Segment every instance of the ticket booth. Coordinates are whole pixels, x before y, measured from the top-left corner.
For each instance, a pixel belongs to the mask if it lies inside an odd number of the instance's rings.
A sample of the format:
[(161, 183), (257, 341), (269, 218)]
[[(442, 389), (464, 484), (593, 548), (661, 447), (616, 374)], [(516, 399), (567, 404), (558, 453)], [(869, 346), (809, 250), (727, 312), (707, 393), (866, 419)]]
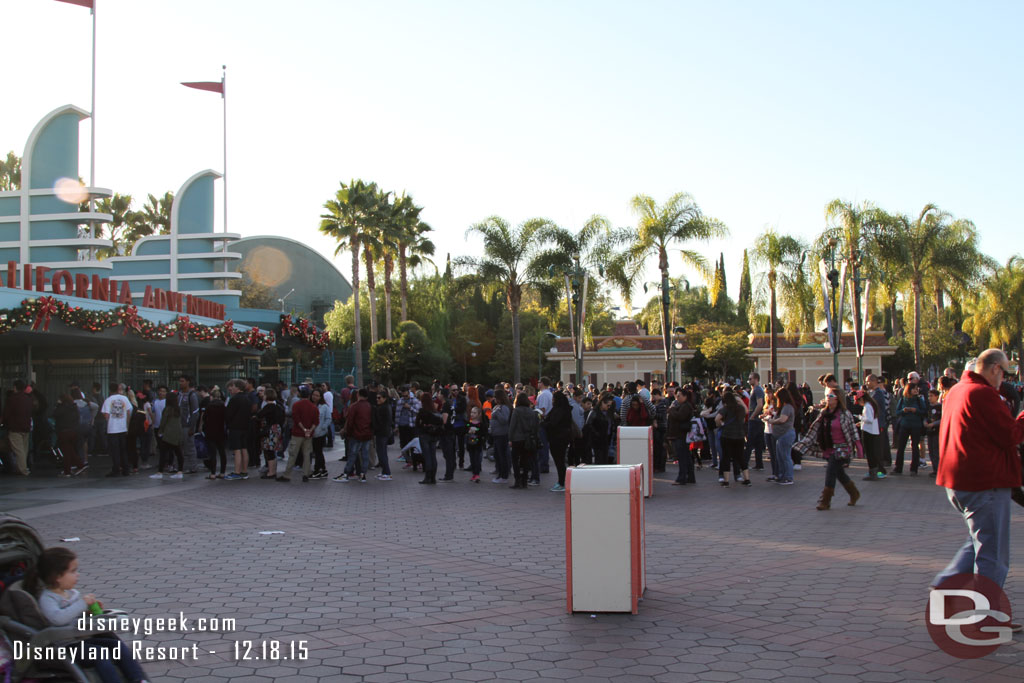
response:
[(642, 490), (643, 469), (638, 465), (584, 466), (568, 469), (566, 477), (566, 526), (567, 612), (621, 612), (638, 613), (638, 603), (645, 589), (644, 504)]
[(644, 498), (653, 496), (653, 427), (618, 427), (616, 454), (618, 464), (640, 464), (643, 468), (643, 494)]

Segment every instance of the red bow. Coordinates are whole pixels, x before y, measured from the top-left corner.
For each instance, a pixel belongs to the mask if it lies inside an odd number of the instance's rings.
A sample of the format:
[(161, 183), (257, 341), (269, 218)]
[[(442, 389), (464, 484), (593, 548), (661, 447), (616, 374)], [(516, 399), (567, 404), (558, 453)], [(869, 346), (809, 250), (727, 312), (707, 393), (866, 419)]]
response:
[(188, 342), (188, 334), (190, 326), (190, 320), (188, 316), (180, 316), (175, 320), (178, 330), (179, 336), (183, 342)]
[(137, 307), (134, 305), (127, 305), (124, 310), (124, 327), (122, 335), (126, 335), (129, 330), (136, 333), (140, 332), (139, 317)]
[(58, 308), (56, 300), (52, 297), (43, 297), (38, 300), (36, 310), (36, 319), (31, 330), (36, 331), (41, 325), (45, 331), (48, 331), (51, 318), (52, 315), (58, 312)]
[(234, 337), (233, 320), (229, 320), (222, 324), (222, 337), (226, 345), (233, 343)]

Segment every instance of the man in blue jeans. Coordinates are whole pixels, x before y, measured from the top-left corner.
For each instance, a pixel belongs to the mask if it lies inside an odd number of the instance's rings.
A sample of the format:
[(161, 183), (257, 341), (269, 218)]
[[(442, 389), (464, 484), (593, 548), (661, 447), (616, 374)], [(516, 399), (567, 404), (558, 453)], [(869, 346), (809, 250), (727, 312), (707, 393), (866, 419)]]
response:
[[(933, 578), (932, 587), (938, 587), (947, 579), (958, 574), (981, 574), (1002, 587), (1009, 569), (1011, 490), (1021, 486), (1021, 461), (1016, 448), (1024, 439), (1024, 412), (1014, 418), (997, 390), (1009, 371), (1009, 363), (1004, 351), (989, 348), (978, 357), (974, 371), (965, 370), (960, 382), (946, 394), (940, 425), (939, 441), (941, 452), (936, 483), (946, 488), (947, 496), (954, 508), (962, 514), (970, 535), (946, 568)], [(1022, 630), (1019, 624), (1010, 624), (1015, 632)]]
[(748, 378), (751, 386), (748, 410), (747, 433), (743, 462), (748, 463), (752, 450), (755, 455), (755, 464), (753, 469), (763, 470), (763, 453), (765, 448), (764, 431), (764, 424), (760, 418), (764, 406), (765, 396), (764, 390), (760, 385), (759, 373), (751, 372)]

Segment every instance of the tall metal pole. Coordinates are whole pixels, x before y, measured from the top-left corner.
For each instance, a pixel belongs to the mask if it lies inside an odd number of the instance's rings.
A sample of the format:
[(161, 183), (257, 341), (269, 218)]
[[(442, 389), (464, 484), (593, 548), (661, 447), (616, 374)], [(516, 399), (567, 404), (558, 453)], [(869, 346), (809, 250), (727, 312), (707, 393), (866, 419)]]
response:
[[(91, 119), (90, 132), (90, 174), (89, 181), (90, 187), (95, 187), (96, 129), (96, 115), (95, 111), (96, 105), (96, 5), (99, 0), (95, 0), (90, 10), (92, 18), (92, 54), (91, 77), (91, 96), (90, 115)], [(90, 239), (95, 239), (95, 221), (89, 220)], [(90, 191), (89, 198), (89, 213), (94, 212), (94, 198)], [(93, 246), (90, 250), (90, 258), (95, 260), (95, 249)]]
[[(222, 177), (223, 185), (223, 198), (224, 202), (223, 211), (223, 216), (224, 232), (228, 233), (228, 204), (227, 181), (227, 127), (226, 104), (226, 65), (222, 65), (222, 88), (223, 122), (223, 173)], [(226, 257), (228, 246), (226, 237), (223, 242), (222, 250), (226, 254), (223, 263), (223, 273), (228, 274), (228, 259)], [(229, 286), (227, 276), (224, 279), (224, 289), (228, 290)]]

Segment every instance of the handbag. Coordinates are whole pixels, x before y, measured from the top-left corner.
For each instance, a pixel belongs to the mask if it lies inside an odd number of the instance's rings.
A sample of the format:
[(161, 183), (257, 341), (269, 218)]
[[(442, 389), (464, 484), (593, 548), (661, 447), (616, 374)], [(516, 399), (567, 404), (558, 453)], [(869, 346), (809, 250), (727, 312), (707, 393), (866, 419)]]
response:
[(686, 442), (691, 444), (701, 442), (707, 439), (702, 418), (696, 418), (691, 422), (691, 426), (686, 438)]
[(834, 444), (831, 457), (835, 459), (840, 464), (845, 467), (850, 465), (852, 460), (852, 450), (848, 443), (842, 443), (838, 444)]

